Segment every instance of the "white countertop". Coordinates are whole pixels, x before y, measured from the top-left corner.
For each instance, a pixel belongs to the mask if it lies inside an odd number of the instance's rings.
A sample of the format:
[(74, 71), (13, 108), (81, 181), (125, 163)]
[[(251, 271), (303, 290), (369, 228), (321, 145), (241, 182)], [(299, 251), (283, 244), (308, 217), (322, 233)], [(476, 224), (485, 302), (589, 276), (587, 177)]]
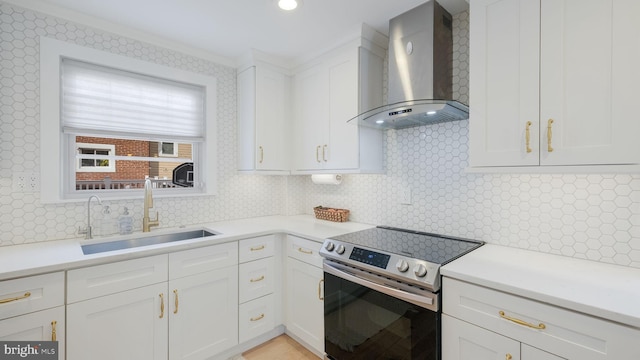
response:
[[(198, 226), (191, 226), (187, 228), (155, 229), (148, 233), (136, 233), (126, 236), (98, 237), (91, 240), (79, 239), (52, 241), (21, 245), (0, 247), (0, 280), (89, 266), (110, 262), (119, 261), (200, 247), (263, 235), (278, 233), (287, 233), (318, 241), (322, 241), (328, 237), (373, 227), (372, 225), (350, 222), (339, 223), (316, 219), (308, 214), (297, 216), (273, 216), (209, 223)], [(174, 242), (94, 254), (85, 256), (81, 249), (82, 245), (181, 231), (190, 229), (204, 229), (218, 234), (212, 237)]]
[[(446, 265), (441, 268), (442, 275), (562, 307), (628, 325), (640, 329), (640, 269), (626, 267), (518, 249), (486, 244), (480, 248)], [(442, 291), (446, 297), (446, 287)]]

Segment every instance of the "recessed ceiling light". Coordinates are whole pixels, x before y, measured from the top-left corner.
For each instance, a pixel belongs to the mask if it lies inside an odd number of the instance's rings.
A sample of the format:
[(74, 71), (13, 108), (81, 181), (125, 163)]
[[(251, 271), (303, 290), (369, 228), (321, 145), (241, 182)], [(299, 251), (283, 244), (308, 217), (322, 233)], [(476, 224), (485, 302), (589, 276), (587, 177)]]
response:
[(278, 5), (280, 9), (287, 11), (291, 11), (295, 9), (301, 5), (301, 0), (278, 0)]
[(430, 115), (434, 115), (438, 112), (434, 111), (429, 111), (428, 110), (427, 115), (432, 116)]

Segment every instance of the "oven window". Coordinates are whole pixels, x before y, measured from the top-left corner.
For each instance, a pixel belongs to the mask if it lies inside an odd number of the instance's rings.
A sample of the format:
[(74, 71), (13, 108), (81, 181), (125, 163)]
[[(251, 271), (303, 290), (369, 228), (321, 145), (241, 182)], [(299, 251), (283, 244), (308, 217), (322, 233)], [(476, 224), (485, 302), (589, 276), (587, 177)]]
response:
[(438, 360), (440, 351), (440, 313), (425, 309), (390, 296), (329, 274), (325, 272), (325, 298), (324, 302), (325, 314), (324, 318), (325, 328), (325, 351), (331, 359), (346, 360), (355, 359)]

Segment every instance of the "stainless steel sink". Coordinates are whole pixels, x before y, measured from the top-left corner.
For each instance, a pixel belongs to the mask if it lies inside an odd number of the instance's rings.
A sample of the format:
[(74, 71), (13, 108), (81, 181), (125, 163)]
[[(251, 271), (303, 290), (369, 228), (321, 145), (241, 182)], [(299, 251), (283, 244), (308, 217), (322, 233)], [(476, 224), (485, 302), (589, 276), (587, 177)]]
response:
[(193, 231), (188, 231), (176, 233), (153, 235), (143, 237), (92, 244), (82, 245), (82, 250), (85, 255), (100, 253), (105, 252), (138, 247), (187, 240), (217, 235), (205, 230), (191, 230)]

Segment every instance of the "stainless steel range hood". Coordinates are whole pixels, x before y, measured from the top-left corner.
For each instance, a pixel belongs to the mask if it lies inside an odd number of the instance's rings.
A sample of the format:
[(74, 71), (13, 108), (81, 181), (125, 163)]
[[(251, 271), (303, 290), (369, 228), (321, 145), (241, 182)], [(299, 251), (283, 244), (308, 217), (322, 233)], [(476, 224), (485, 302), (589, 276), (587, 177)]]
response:
[(443, 122), (468, 119), (468, 106), (452, 99), (452, 56), (453, 50), (452, 17), (446, 10), (435, 1), (431, 0), (390, 20), (389, 24), (388, 95), (388, 105), (370, 110), (348, 121), (363, 126), (384, 129), (400, 129)]

